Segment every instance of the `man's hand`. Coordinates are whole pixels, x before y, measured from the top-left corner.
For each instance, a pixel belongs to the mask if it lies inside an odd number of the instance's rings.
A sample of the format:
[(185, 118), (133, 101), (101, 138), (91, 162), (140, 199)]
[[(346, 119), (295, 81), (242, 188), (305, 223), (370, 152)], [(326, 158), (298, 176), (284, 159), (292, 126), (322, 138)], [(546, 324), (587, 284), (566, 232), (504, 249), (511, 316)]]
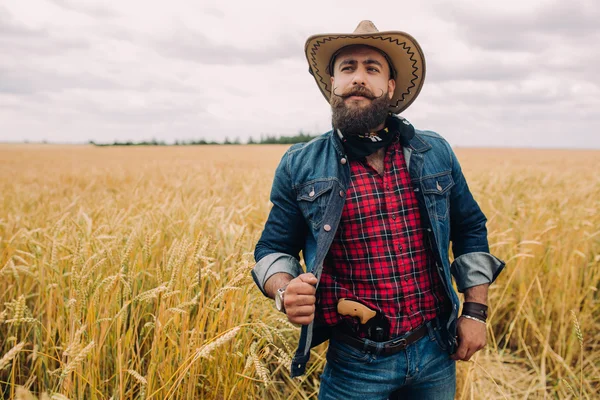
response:
[(311, 273), (304, 273), (293, 279), (289, 283), (284, 294), (284, 304), (287, 316), (289, 321), (296, 324), (307, 325), (313, 321), (315, 312), (316, 294), (316, 290), (317, 278)]
[(486, 334), (487, 336), (486, 324), (466, 318), (462, 317), (459, 318), (457, 323), (458, 343), (459, 345), (455, 353), (451, 355), (451, 358), (455, 360), (469, 361), (469, 360), (473, 354), (483, 348), (486, 344)]
[[(468, 361), (474, 353), (478, 351), (486, 345), (486, 338), (487, 332), (485, 324), (468, 318), (460, 317), (457, 323), (458, 347), (455, 352), (450, 358), (457, 360)], [(483, 304), (487, 304), (487, 297), (489, 284), (482, 284), (465, 289), (465, 302), (474, 302)]]

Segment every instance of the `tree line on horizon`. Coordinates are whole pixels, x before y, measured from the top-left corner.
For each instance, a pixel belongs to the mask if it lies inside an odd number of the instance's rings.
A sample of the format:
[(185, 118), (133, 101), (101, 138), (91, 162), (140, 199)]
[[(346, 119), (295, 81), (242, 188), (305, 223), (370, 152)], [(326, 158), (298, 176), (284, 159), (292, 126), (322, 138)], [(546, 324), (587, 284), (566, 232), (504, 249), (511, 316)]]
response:
[(116, 141), (112, 143), (97, 143), (93, 141), (89, 141), (88, 143), (96, 146), (175, 146), (198, 145), (216, 145), (267, 144), (291, 144), (307, 142), (317, 137), (319, 135), (313, 135), (300, 131), (297, 135), (291, 136), (281, 136), (261, 135), (260, 140), (255, 140), (252, 136), (243, 144), (239, 137), (231, 140), (227, 137), (225, 137), (223, 142), (202, 139), (196, 140), (177, 140), (173, 143), (168, 143), (163, 140), (159, 141), (155, 139), (148, 141), (132, 142), (134, 141), (123, 141), (125, 142)]

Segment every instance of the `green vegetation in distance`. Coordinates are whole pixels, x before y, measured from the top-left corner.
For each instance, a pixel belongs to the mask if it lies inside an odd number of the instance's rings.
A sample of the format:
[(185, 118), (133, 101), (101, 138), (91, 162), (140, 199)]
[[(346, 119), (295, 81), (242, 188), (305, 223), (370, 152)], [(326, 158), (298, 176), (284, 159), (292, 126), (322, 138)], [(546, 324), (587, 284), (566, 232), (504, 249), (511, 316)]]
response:
[[(171, 146), (194, 145), (237, 145), (242, 144), (239, 138), (231, 141), (226, 136), (223, 142), (209, 141), (203, 139), (197, 140), (183, 141), (177, 140), (171, 144), (153, 139), (150, 141), (134, 142), (130, 141), (122, 142), (116, 141), (112, 143), (97, 143), (93, 141), (89, 141), (88, 143), (96, 146)], [(246, 144), (291, 144), (307, 142), (317, 137), (319, 135), (311, 135), (300, 131), (296, 136), (283, 136), (279, 137), (267, 135), (261, 137), (259, 141), (255, 141), (251, 136), (247, 141)]]

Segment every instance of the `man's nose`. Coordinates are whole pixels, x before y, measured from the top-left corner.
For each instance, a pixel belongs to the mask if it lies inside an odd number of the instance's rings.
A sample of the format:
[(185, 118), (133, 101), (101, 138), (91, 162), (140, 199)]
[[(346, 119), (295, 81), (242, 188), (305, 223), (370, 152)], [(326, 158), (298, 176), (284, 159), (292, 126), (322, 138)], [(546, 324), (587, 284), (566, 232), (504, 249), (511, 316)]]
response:
[(357, 68), (353, 77), (352, 84), (355, 85), (365, 86), (366, 85), (364, 77), (364, 72), (361, 68)]

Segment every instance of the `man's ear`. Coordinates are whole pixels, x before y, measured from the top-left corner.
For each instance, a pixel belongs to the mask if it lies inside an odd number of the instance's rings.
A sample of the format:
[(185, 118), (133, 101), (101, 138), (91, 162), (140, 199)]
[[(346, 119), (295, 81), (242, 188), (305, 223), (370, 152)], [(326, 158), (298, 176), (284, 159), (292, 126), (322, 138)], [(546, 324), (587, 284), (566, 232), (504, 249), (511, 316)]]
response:
[(396, 82), (394, 79), (390, 79), (389, 81), (388, 79), (388, 94), (390, 99), (394, 98), (393, 97), (396, 86)]
[(333, 76), (330, 76), (331, 88), (331, 92), (333, 95), (334, 86), (334, 82), (335, 80)]

